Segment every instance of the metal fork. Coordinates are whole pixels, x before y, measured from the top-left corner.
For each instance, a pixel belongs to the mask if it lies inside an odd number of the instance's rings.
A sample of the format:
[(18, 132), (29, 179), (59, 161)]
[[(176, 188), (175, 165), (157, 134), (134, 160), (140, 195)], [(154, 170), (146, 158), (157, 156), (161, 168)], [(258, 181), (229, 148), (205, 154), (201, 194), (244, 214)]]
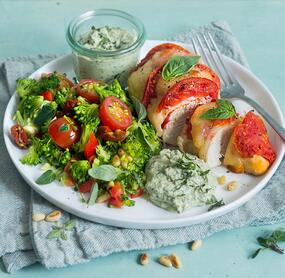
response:
[(285, 141), (285, 129), (274, 119), (267, 113), (263, 107), (254, 100), (249, 97), (245, 95), (245, 91), (227, 68), (222, 55), (219, 50), (212, 36), (208, 31), (204, 33), (197, 33), (191, 38), (194, 50), (198, 54), (202, 56), (207, 65), (214, 69), (218, 74), (221, 79), (221, 96), (224, 98), (237, 98), (241, 99), (245, 101), (255, 108), (272, 127), (281, 138)]

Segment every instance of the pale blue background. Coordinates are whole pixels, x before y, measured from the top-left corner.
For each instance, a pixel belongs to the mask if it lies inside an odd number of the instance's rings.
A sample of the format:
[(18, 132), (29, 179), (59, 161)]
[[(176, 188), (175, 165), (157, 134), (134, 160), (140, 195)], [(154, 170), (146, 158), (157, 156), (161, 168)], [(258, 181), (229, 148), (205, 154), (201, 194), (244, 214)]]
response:
[[(189, 27), (205, 24), (210, 21), (220, 19), (226, 19), (240, 42), (250, 63), (252, 71), (270, 88), (285, 113), (285, 78), (284, 74), (285, 54), (285, 1), (225, 1), (149, 0), (79, 0), (75, 1), (61, 0), (39, 0), (35, 1), (23, 0), (0, 0), (0, 58), (12, 56), (21, 56), (33, 54), (47, 54), (64, 53), (69, 51), (64, 39), (64, 29), (70, 18), (90, 9), (101, 8), (112, 8), (125, 10), (139, 17), (145, 24), (148, 34), (148, 38), (157, 39), (162, 39), (184, 31)], [(125, 277), (199, 277), (231, 277), (235, 278), (244, 277), (285, 277), (285, 257), (271, 252), (265, 252), (254, 260), (248, 259), (249, 255), (257, 248), (256, 237), (283, 225), (265, 227), (247, 228), (219, 233), (205, 240), (202, 248), (195, 252), (191, 252), (186, 244), (149, 251), (152, 258), (148, 266), (142, 267), (136, 263), (138, 252), (122, 253), (103, 258), (96, 259), (86, 264), (48, 271), (38, 264), (20, 271), (12, 276), (21, 278), (28, 277), (94, 277)], [(178, 270), (174, 269), (167, 269), (155, 262), (160, 254), (167, 254), (175, 251), (182, 260), (183, 268)], [(0, 263), (0, 277), (8, 277)]]

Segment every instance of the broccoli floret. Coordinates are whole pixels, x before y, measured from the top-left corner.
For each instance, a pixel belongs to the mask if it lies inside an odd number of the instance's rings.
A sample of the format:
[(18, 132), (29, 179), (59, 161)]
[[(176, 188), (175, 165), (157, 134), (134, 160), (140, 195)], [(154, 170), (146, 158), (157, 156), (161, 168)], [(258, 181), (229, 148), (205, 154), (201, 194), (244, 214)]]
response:
[(75, 115), (74, 117), (78, 120), (78, 122), (82, 124), (83, 125), (88, 125), (92, 126), (93, 129), (96, 130), (100, 122), (98, 115), (98, 105), (93, 103), (93, 104), (88, 103), (84, 98), (80, 97), (78, 97), (78, 102), (76, 106), (74, 107)]
[(19, 103), (18, 109), (23, 117), (23, 118), (27, 118), (34, 119), (37, 115), (41, 108), (44, 102), (44, 100), (43, 96), (39, 96), (31, 95), (26, 97)]
[(95, 132), (94, 126), (90, 125), (83, 125), (81, 128), (81, 136), (79, 142), (73, 145), (73, 150), (77, 152), (83, 152), (84, 150), (84, 148), (88, 141), (92, 133)]
[(40, 146), (39, 155), (41, 156), (48, 162), (52, 165), (56, 167), (63, 167), (70, 161), (71, 157), (71, 155), (68, 149), (64, 150), (63, 150), (56, 146), (48, 135), (46, 136), (40, 140)]
[(63, 89), (56, 91), (54, 95), (54, 100), (60, 107), (64, 107), (65, 103), (68, 99), (72, 98), (73, 96), (72, 90), (69, 88), (63, 88)]
[(107, 164), (110, 161), (111, 157), (111, 152), (107, 150), (107, 148), (105, 149), (102, 145), (98, 145), (96, 149), (97, 158), (103, 163)]
[(101, 100), (109, 96), (115, 96), (127, 104), (130, 105), (130, 101), (126, 94), (126, 93), (122, 88), (118, 80), (116, 78), (111, 84), (107, 85), (102, 85), (94, 84), (94, 87)]
[(100, 145), (97, 146), (96, 151), (96, 155), (97, 155), (93, 162), (93, 166), (99, 166), (103, 164), (107, 164), (111, 162), (111, 160), (117, 153), (121, 145), (119, 142), (106, 141), (104, 146)]
[(25, 79), (18, 79), (17, 82), (16, 90), (18, 94), (21, 98), (23, 98), (29, 95), (31, 95), (37, 93), (38, 89), (38, 81), (34, 79), (27, 78)]
[(72, 176), (79, 184), (85, 182), (89, 177), (88, 171), (90, 168), (90, 162), (89, 164), (88, 160), (80, 160), (73, 163), (72, 164), (70, 168), (70, 173)]
[(34, 138), (30, 140), (30, 143), (31, 145), (28, 151), (20, 160), (22, 164), (32, 165), (36, 165), (41, 163), (42, 161), (40, 157), (40, 148), (41, 144), (40, 143), (40, 139), (33, 137)]
[(55, 72), (50, 75), (42, 76), (38, 81), (38, 92), (42, 92), (46, 91), (50, 89), (55, 89), (59, 88), (60, 82), (60, 80), (57, 75), (59, 75)]

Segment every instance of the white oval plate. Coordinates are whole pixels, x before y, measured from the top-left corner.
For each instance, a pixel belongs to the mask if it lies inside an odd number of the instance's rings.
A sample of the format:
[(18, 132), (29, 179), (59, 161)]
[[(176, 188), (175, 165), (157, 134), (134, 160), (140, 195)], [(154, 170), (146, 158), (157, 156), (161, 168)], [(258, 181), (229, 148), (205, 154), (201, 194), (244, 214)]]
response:
[[(227, 181), (238, 180), (239, 188), (232, 192), (227, 191), (220, 185), (216, 191), (216, 197), (224, 199), (226, 205), (214, 210), (207, 212), (207, 206), (194, 208), (187, 212), (180, 214), (169, 212), (155, 206), (149, 202), (142, 198), (138, 198), (134, 207), (125, 207), (121, 209), (113, 209), (109, 208), (104, 204), (97, 204), (92, 206), (88, 206), (80, 202), (79, 195), (70, 188), (62, 186), (58, 181), (48, 185), (42, 186), (37, 185), (35, 181), (42, 173), (40, 166), (34, 167), (22, 165), (19, 160), (25, 152), (16, 147), (11, 140), (9, 134), (10, 127), (14, 124), (12, 118), (15, 112), (18, 99), (15, 93), (10, 100), (5, 113), (4, 122), (4, 137), (7, 149), (12, 160), (19, 172), (31, 187), (46, 199), (55, 205), (73, 214), (86, 219), (104, 224), (128, 228), (148, 229), (171, 228), (184, 226), (205, 221), (224, 214), (240, 206), (250, 199), (264, 187), (272, 176), (281, 162), (284, 152), (284, 146), (280, 138), (271, 128), (267, 126), (270, 138), (278, 157), (269, 170), (265, 175), (258, 177), (242, 174), (227, 173), (227, 170), (223, 167), (219, 167), (213, 170), (218, 175), (226, 175)], [(246, 90), (248, 95), (259, 102), (272, 116), (284, 126), (284, 122), (282, 114), (278, 104), (270, 92), (262, 82), (244, 67), (229, 58), (225, 58), (229, 68)], [(30, 76), (34, 78), (39, 78), (42, 73), (56, 71), (65, 73), (71, 78), (75, 76), (73, 68), (71, 55), (67, 55), (52, 61), (39, 69)], [(245, 103), (239, 100), (234, 100), (237, 110), (242, 113), (253, 109)], [(149, 49), (156, 45), (165, 41), (154, 41), (148, 40), (144, 45), (141, 52), (142, 58)], [(191, 50), (191, 46), (180, 44), (185, 47)]]

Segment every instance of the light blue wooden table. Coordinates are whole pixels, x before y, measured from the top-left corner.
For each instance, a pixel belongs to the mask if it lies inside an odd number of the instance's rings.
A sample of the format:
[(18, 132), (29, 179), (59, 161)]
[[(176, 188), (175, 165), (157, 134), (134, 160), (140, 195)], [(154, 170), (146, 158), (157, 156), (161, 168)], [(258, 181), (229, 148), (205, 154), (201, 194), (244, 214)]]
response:
[[(40, 0), (34, 1), (22, 0), (0, 0), (0, 58), (12, 56), (22, 56), (34, 54), (65, 53), (69, 51), (64, 38), (64, 29), (69, 19), (85, 11), (97, 8), (108, 8), (121, 9), (140, 17), (145, 24), (149, 38), (156, 39), (162, 39), (183, 31), (192, 26), (200, 25), (216, 19), (226, 19), (230, 24), (234, 33), (238, 38), (247, 56), (253, 72), (270, 88), (285, 113), (285, 78), (284, 74), (285, 54), (285, 1), (249, 1), (245, 0), (233, 1), (226, 0), (222, 1), (152, 0), (83, 0), (79, 1), (57, 0)], [(254, 260), (247, 258), (257, 248), (256, 237), (283, 225), (245, 228), (237, 230), (221, 232), (205, 240), (202, 248), (195, 252), (191, 252), (186, 244), (149, 251), (152, 258), (148, 266), (142, 267), (136, 263), (138, 252), (134, 252), (115, 254), (108, 257), (96, 259), (86, 264), (69, 267), (64, 269), (46, 270), (39, 264), (22, 270), (11, 276), (20, 278), (29, 277), (77, 277), (117, 277), (193, 277), (217, 277), (248, 278), (281, 277), (285, 277), (285, 257), (272, 252), (265, 252)], [(168, 269), (155, 262), (160, 254), (175, 252), (181, 257), (183, 269)], [(1, 265), (0, 266), (0, 277), (8, 277)]]

